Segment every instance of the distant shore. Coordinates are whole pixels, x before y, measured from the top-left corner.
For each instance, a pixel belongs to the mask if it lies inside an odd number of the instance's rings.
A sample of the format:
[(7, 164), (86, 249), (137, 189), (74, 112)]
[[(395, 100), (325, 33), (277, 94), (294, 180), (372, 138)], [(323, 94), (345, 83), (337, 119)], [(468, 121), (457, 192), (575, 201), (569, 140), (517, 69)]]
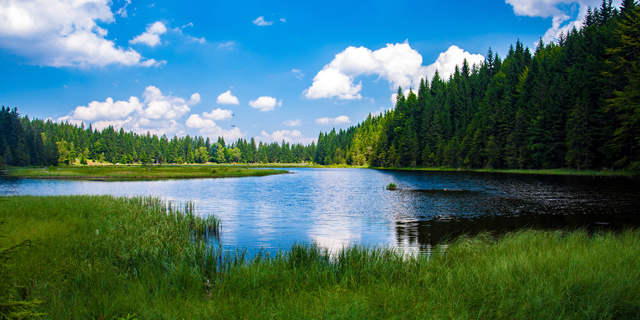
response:
[(285, 170), (261, 169), (235, 166), (187, 165), (151, 165), (147, 166), (139, 165), (93, 165), (89, 166), (77, 165), (73, 166), (26, 168), (10, 168), (3, 171), (3, 176), (13, 178), (44, 179), (59, 179), (105, 181), (155, 180), (174, 179), (222, 178), (260, 176), (289, 173)]

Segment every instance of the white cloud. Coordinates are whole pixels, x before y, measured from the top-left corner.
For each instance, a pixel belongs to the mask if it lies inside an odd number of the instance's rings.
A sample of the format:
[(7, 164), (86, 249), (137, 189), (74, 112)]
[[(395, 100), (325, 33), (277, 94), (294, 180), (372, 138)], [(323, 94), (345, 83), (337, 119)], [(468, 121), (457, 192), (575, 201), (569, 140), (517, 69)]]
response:
[(239, 101), (237, 97), (232, 95), (230, 90), (229, 90), (217, 96), (217, 103), (220, 104), (227, 104), (240, 105)]
[(169, 95), (163, 95), (161, 91), (154, 86), (148, 86), (143, 93), (143, 99), (142, 103), (137, 97), (130, 97), (128, 101), (115, 101), (111, 98), (107, 98), (104, 102), (93, 101), (86, 106), (78, 106), (69, 116), (61, 117), (57, 121), (93, 122), (93, 127), (99, 130), (110, 125), (117, 129), (121, 128), (139, 133), (144, 133), (148, 131), (155, 134), (177, 134), (182, 132), (183, 125), (176, 122), (191, 110), (189, 106), (194, 105), (200, 102), (200, 94), (194, 93), (188, 101), (182, 98)]
[(260, 137), (256, 138), (264, 142), (275, 142), (280, 143), (284, 140), (285, 142), (292, 143), (296, 143), (309, 144), (312, 142), (318, 140), (315, 138), (311, 138), (303, 136), (300, 131), (296, 130), (291, 131), (287, 130), (278, 130), (269, 135), (266, 131), (262, 131)]
[(441, 54), (437, 61), (433, 64), (428, 66), (422, 66), (422, 56), (405, 41), (405, 43), (389, 44), (385, 47), (375, 51), (362, 47), (349, 47), (339, 54), (314, 77), (312, 86), (304, 91), (303, 95), (309, 99), (330, 98), (335, 97), (346, 100), (361, 99), (362, 83), (354, 84), (354, 78), (361, 75), (375, 75), (388, 81), (394, 91), (399, 85), (404, 88), (413, 87), (418, 87), (421, 79), (431, 79), (437, 68), (441, 76), (448, 77), (454, 70), (456, 64), (462, 65), (463, 59), (467, 59), (469, 64), (479, 63), (483, 61), (484, 57), (480, 55), (473, 55), (455, 46), (451, 46), (446, 52)]
[(284, 18), (280, 18), (279, 20), (284, 23), (286, 23), (286, 19)]
[(143, 94), (144, 101), (146, 106), (142, 113), (145, 118), (157, 120), (158, 119), (167, 119), (165, 120), (178, 119), (190, 111), (189, 105), (193, 105), (199, 103), (200, 101), (199, 95), (194, 94), (188, 102), (182, 98), (170, 96), (164, 96), (159, 89), (154, 86), (148, 86)]
[(263, 16), (259, 16), (259, 17), (252, 21), (254, 25), (261, 26), (269, 26), (273, 24), (273, 21), (266, 21)]
[[(484, 61), (484, 57), (479, 54), (471, 54), (454, 45), (450, 47), (446, 52), (441, 53), (435, 62), (424, 69), (427, 79), (432, 79), (437, 70), (440, 76), (440, 77), (446, 80), (455, 72), (456, 66), (461, 66), (465, 58), (469, 65), (478, 64), (482, 63)], [(420, 85), (418, 81), (413, 87), (416, 88)]]
[(8, 52), (27, 58), (30, 63), (43, 66), (64, 67), (103, 67), (107, 65), (114, 64), (129, 66), (154, 66), (163, 65), (163, 61), (158, 62), (152, 59), (144, 60), (139, 53), (132, 49), (124, 49), (116, 46), (114, 42), (106, 39), (108, 31), (97, 25), (97, 21), (108, 24), (116, 21), (110, 7), (112, 1), (106, 0), (86, 0), (82, 1), (48, 0), (16, 1), (4, 0), (0, 2), (0, 47)]
[(218, 48), (225, 48), (229, 50), (232, 50), (235, 43), (235, 41), (226, 41), (228, 42), (220, 43), (218, 46)]
[(187, 41), (190, 42), (196, 42), (202, 44), (204, 44), (206, 41), (205, 37), (198, 38), (196, 37), (191, 36), (187, 36)]
[(398, 94), (397, 93), (393, 93), (391, 96), (390, 100), (393, 107), (395, 107), (395, 106), (397, 102), (397, 98)]
[(233, 117), (233, 113), (231, 110), (227, 110), (218, 108), (213, 110), (212, 111), (211, 113), (203, 112), (203, 117), (208, 119), (217, 120), (224, 120), (229, 119)]
[(249, 104), (252, 108), (260, 109), (260, 111), (269, 111), (274, 110), (276, 106), (281, 106), (282, 104), (282, 100), (278, 101), (275, 98), (267, 96), (262, 96), (258, 98), (258, 99), (250, 101)]
[(126, 7), (131, 4), (131, 0), (125, 0), (126, 2), (124, 6), (119, 9), (116, 13), (117, 14), (121, 16), (123, 18), (127, 18), (127, 12)]
[(125, 118), (132, 114), (132, 113), (141, 111), (144, 107), (137, 97), (132, 97), (127, 101), (118, 101), (114, 102), (112, 98), (107, 98), (105, 102), (92, 101), (88, 106), (78, 106), (73, 113), (72, 118), (78, 120), (90, 121), (101, 120), (116, 120)]
[[(579, 29), (582, 27), (582, 22), (585, 18), (588, 7), (595, 8), (600, 6), (602, 0), (506, 0), (506, 3), (512, 5), (516, 15), (522, 16), (548, 18), (552, 16), (552, 26), (546, 32), (542, 39), (547, 43), (558, 39), (559, 35), (562, 33), (566, 34), (574, 28)], [(619, 6), (622, 0), (613, 1), (613, 6)], [(575, 16), (576, 5), (578, 8), (578, 12)], [(572, 19), (573, 15), (576, 19), (571, 21), (564, 23)]]
[(130, 40), (129, 43), (132, 44), (140, 43), (145, 44), (151, 47), (156, 47), (154, 46), (161, 44), (160, 35), (166, 33), (167, 29), (165, 25), (160, 21), (156, 21), (155, 23), (149, 24), (144, 32)]
[(284, 125), (286, 126), (290, 126), (294, 127), (297, 126), (301, 126), (302, 124), (301, 119), (296, 119), (294, 120), (288, 120), (283, 122)]
[(302, 79), (305, 75), (302, 71), (303, 70), (296, 69), (292, 69), (291, 72), (295, 74), (298, 79)]
[(335, 118), (331, 118), (325, 117), (314, 120), (317, 124), (326, 125), (333, 125), (346, 124), (351, 122), (350, 118), (347, 116), (343, 115)]
[(193, 105), (197, 104), (201, 102), (201, 98), (199, 94), (200, 93), (196, 93), (192, 94), (189, 101), (187, 101), (188, 106), (189, 105)]
[(185, 124), (189, 128), (195, 129), (199, 129), (199, 134), (212, 138), (223, 137), (228, 140), (236, 140), (244, 136), (240, 129), (236, 127), (230, 130), (225, 130), (218, 126), (215, 122), (210, 119), (204, 119), (196, 114), (192, 114), (187, 120)]

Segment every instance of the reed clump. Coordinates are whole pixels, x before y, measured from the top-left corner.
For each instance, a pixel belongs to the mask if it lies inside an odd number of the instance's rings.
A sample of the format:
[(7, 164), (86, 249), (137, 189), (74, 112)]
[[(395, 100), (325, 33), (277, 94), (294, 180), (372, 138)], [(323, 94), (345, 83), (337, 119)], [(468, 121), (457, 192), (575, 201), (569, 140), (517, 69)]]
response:
[(51, 319), (112, 319), (134, 314), (140, 319), (281, 318), (352, 318), (557, 319), (623, 319), (640, 317), (640, 256), (636, 253), (640, 244), (640, 230), (629, 230), (618, 233), (589, 233), (585, 231), (543, 231), (525, 230), (497, 237), (486, 234), (472, 237), (462, 237), (428, 255), (408, 255), (393, 248), (352, 246), (333, 253), (315, 244), (297, 244), (272, 256), (264, 252), (248, 258), (244, 250), (225, 252), (207, 240), (207, 222), (194, 213), (192, 204), (180, 209), (153, 198), (117, 198), (102, 196), (75, 196), (71, 197), (12, 197), (0, 204), (0, 220), (6, 220), (6, 237), (13, 244), (30, 238), (36, 243), (14, 258), (10, 270), (16, 285), (24, 286), (23, 299), (45, 301), (35, 309)]
[(387, 190), (397, 190), (398, 188), (397, 189), (397, 184), (393, 183), (389, 183), (386, 187)]

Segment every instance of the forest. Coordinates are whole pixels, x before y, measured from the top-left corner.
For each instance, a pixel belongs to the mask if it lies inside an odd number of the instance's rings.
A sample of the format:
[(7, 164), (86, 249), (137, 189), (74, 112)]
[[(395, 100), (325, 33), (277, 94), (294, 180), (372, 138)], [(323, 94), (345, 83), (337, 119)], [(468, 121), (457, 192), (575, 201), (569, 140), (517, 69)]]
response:
[(2, 107), (0, 114), (0, 163), (13, 166), (69, 164), (91, 160), (114, 163), (292, 163), (311, 162), (321, 165), (341, 164), (380, 167), (430, 167), (516, 169), (572, 168), (579, 169), (640, 169), (640, 8), (634, 0), (624, 0), (618, 9), (608, 0), (603, 0), (600, 7), (588, 10), (581, 29), (562, 34), (557, 42), (545, 43), (540, 39), (533, 52), (518, 40), (503, 59), (489, 49), (484, 63), (470, 66), (466, 61), (446, 80), (437, 73), (430, 82), (423, 80), (418, 88), (399, 89), (395, 108), (378, 115), (369, 115), (366, 120), (345, 130), (320, 133), (317, 142), (309, 145), (282, 143), (266, 143), (243, 139), (228, 144), (220, 137), (215, 143), (204, 137), (172, 137), (138, 134), (108, 127), (100, 131), (89, 127), (21, 117), (16, 108)]

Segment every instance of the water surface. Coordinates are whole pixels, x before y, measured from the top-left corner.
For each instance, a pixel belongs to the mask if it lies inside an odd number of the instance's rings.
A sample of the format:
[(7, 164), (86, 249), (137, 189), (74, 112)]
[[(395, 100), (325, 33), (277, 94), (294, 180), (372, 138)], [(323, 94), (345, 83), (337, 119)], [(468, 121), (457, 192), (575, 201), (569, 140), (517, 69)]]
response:
[[(315, 242), (324, 247), (335, 249), (347, 244), (386, 245), (409, 251), (427, 250), (444, 239), (464, 233), (476, 233), (482, 231), (502, 232), (527, 227), (550, 229), (561, 228), (618, 228), (640, 225), (640, 180), (625, 178), (529, 175), (494, 173), (389, 171), (357, 169), (329, 169), (291, 168), (291, 174), (239, 178), (117, 182), (58, 180), (0, 180), (0, 195), (46, 195), (107, 194), (119, 196), (158, 196), (166, 200), (177, 202), (193, 201), (201, 215), (214, 214), (222, 220), (221, 243), (228, 249), (245, 248), (251, 253), (263, 248), (271, 252), (287, 248), (294, 242)], [(391, 182), (396, 183), (401, 190), (389, 191), (383, 188)]]

